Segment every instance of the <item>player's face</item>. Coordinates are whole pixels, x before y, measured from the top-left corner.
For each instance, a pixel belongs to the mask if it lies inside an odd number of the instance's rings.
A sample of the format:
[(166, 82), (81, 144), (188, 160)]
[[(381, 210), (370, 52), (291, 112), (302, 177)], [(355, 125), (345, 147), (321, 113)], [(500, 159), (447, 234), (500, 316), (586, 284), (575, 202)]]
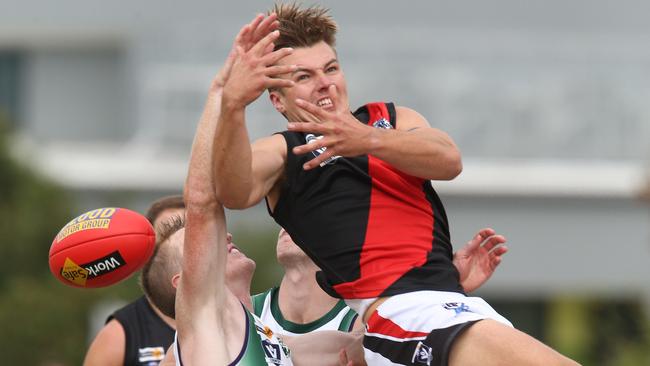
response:
[[(322, 41), (310, 47), (296, 48), (293, 53), (280, 60), (277, 64), (286, 65), (297, 65), (298, 69), (292, 73), (281, 76), (290, 79), (295, 83), (293, 87), (271, 91), (270, 97), (275, 109), (286, 115), (289, 121), (301, 122), (306, 120), (303, 111), (295, 105), (295, 100), (299, 98), (311, 103), (318, 105), (327, 110), (334, 110), (338, 102), (343, 110), (349, 110), (349, 106), (346, 81), (338, 61), (336, 53), (332, 47)], [(337, 100), (330, 100), (328, 93), (328, 89), (331, 84), (336, 86), (338, 96)]]
[(256, 266), (255, 262), (244, 254), (232, 241), (232, 236), (229, 232), (227, 235), (227, 246), (228, 254), (226, 266), (226, 275), (227, 281), (244, 276), (252, 276)]
[[(228, 251), (225, 271), (226, 275), (226, 283), (232, 283), (237, 280), (241, 280), (243, 278), (252, 278), (256, 265), (254, 261), (246, 256), (232, 241), (232, 235), (227, 232), (227, 251)], [(175, 240), (178, 242), (179, 254), (183, 256), (184, 227), (171, 236), (169, 240)]]
[(298, 246), (284, 229), (281, 229), (279, 233), (276, 247), (276, 251), (277, 259), (279, 263), (284, 264), (289, 261), (299, 259), (304, 259), (308, 257)]

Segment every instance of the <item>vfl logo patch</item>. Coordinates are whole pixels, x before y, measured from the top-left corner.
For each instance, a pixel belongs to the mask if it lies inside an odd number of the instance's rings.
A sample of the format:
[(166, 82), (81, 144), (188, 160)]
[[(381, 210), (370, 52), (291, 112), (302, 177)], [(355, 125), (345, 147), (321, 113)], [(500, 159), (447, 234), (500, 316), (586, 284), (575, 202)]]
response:
[(89, 263), (78, 265), (69, 258), (66, 258), (63, 268), (61, 270), (61, 276), (70, 281), (78, 285), (85, 286), (87, 280), (112, 272), (125, 265), (126, 263), (119, 251), (114, 251), (106, 256)]
[(77, 217), (65, 225), (56, 236), (56, 241), (59, 242), (68, 236), (77, 232), (92, 229), (105, 229), (109, 227), (111, 219), (116, 210), (115, 208), (100, 208), (85, 213)]
[(278, 366), (282, 365), (282, 353), (280, 345), (274, 344), (267, 340), (263, 340), (262, 345), (267, 363), (271, 363)]
[(142, 363), (151, 363), (156, 365), (164, 359), (165, 351), (163, 347), (146, 347), (144, 348), (138, 348), (138, 361)]
[[(315, 141), (319, 139), (323, 138), (323, 136), (317, 136), (313, 134), (310, 133), (305, 135), (305, 140), (307, 144), (313, 143)], [(336, 159), (340, 158), (340, 156), (332, 156), (319, 164), (321, 168), (322, 167), (328, 164), (332, 164), (334, 163)], [(312, 151), (313, 157), (317, 157), (326, 151), (327, 148), (323, 147)]]
[(461, 302), (462, 303), (455, 302), (451, 302), (449, 303), (444, 303), (443, 307), (448, 310), (454, 310), (457, 315), (463, 312), (470, 312), (469, 307), (469, 306)]
[(417, 345), (414, 353), (411, 362), (415, 364), (422, 364), (430, 366), (433, 359), (433, 352), (432, 347), (426, 346), (421, 340)]
[(374, 122), (373, 122), (372, 126), (376, 128), (391, 129), (393, 128), (389, 121), (388, 121), (384, 118), (380, 118), (380, 119)]

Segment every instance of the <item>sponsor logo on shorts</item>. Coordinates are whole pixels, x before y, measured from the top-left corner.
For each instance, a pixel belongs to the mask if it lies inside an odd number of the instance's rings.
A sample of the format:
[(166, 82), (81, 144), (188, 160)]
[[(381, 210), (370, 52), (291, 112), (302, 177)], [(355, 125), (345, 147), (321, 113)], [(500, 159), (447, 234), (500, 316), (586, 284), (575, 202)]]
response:
[(469, 306), (461, 302), (449, 302), (451, 303), (446, 303), (442, 306), (446, 309), (455, 311), (456, 314), (459, 314), (463, 312), (470, 312), (469, 307)]
[[(317, 136), (313, 134), (309, 133), (305, 135), (305, 140), (307, 144), (313, 143), (314, 142), (324, 137), (322, 136)], [(334, 163), (336, 159), (340, 158), (342, 156), (333, 156), (318, 164), (322, 167), (329, 164), (333, 164)], [(312, 151), (313, 157), (317, 157), (326, 151), (327, 150), (326, 146)]]
[(433, 359), (433, 351), (432, 347), (425, 345), (421, 340), (417, 345), (411, 361), (414, 364), (422, 364), (430, 366)]
[(158, 365), (159, 362), (162, 361), (165, 355), (165, 351), (163, 347), (145, 347), (138, 349), (138, 361), (146, 365)]
[(115, 251), (107, 255), (92, 262), (80, 265), (77, 264), (69, 258), (66, 258), (63, 268), (61, 270), (61, 276), (73, 283), (81, 286), (85, 286), (87, 280), (112, 272), (125, 265), (126, 262), (118, 251)]
[(112, 217), (116, 211), (116, 208), (100, 208), (85, 213), (77, 217), (65, 225), (56, 236), (56, 241), (59, 242), (68, 236), (78, 232), (93, 229), (105, 229), (109, 228)]
[(73, 261), (69, 258), (66, 258), (63, 267), (60, 272), (62, 277), (71, 282), (77, 285), (81, 286), (85, 286), (88, 276), (89, 272), (83, 267), (78, 265)]
[(372, 126), (376, 128), (391, 129), (392, 129), (392, 125), (384, 118), (380, 118), (380, 119), (374, 122), (373, 122)]

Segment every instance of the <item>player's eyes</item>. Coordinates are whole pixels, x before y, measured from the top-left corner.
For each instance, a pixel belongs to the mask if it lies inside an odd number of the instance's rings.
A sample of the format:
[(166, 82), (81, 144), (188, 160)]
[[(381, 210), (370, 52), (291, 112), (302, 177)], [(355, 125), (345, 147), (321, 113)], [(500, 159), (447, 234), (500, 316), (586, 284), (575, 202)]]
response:
[(338, 70), (338, 66), (331, 66), (326, 69), (327, 74), (328, 73), (335, 72)]
[(303, 81), (308, 79), (309, 77), (309, 75), (307, 74), (301, 74), (296, 77), (296, 81)]

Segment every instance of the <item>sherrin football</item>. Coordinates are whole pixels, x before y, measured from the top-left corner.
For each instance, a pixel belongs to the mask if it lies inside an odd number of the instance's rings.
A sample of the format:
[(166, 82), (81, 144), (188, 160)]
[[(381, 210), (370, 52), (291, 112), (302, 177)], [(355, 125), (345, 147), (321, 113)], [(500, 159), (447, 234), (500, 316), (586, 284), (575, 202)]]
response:
[(109, 286), (126, 278), (141, 268), (151, 256), (155, 245), (155, 233), (151, 225), (143, 215), (127, 209), (107, 207), (93, 210), (80, 215), (65, 225), (58, 233), (54, 239), (49, 252), (49, 266), (52, 274), (64, 284), (75, 287), (92, 288)]

